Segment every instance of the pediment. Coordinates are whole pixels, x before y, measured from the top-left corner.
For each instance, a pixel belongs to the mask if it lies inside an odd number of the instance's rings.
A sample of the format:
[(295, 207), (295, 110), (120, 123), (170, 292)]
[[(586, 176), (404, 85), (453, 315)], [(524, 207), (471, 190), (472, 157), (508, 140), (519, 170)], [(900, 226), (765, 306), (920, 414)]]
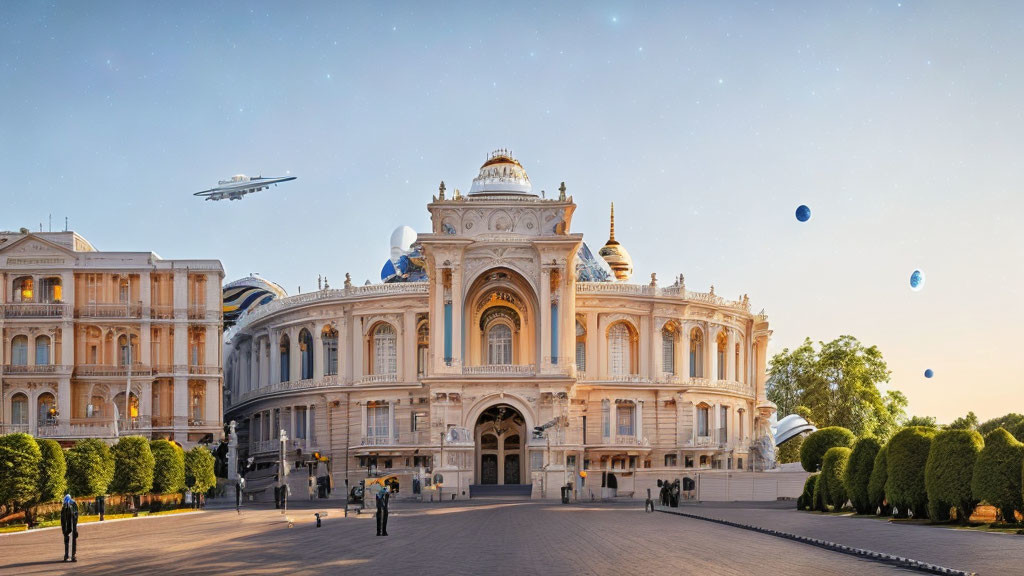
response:
[(39, 237), (29, 234), (16, 241), (0, 246), (0, 257), (6, 258), (6, 266), (63, 265), (69, 263), (69, 256), (72, 261), (76, 256), (75, 252), (64, 247)]

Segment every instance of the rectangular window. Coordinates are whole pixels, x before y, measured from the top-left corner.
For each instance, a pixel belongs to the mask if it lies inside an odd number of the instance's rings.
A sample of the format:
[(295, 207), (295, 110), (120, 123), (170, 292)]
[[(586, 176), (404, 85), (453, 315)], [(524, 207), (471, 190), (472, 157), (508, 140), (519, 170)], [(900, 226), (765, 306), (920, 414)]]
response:
[(631, 404), (620, 404), (616, 406), (617, 435), (622, 436), (633, 436), (635, 424), (635, 407)]
[(324, 341), (324, 371), (325, 375), (334, 375), (338, 374), (338, 342), (336, 338), (329, 338)]
[(694, 466), (694, 460), (692, 456), (685, 456), (684, 460), (684, 464), (685, 468), (693, 468)]
[(677, 456), (674, 454), (665, 454), (665, 467), (675, 467), (677, 464)]
[(608, 400), (604, 400), (602, 403), (602, 437), (607, 439), (610, 435), (610, 404)]
[(579, 372), (585, 372), (586, 368), (586, 364), (585, 343), (581, 342), (577, 342), (576, 345), (575, 358), (576, 356), (576, 367)]
[(675, 374), (675, 342), (674, 337), (670, 334), (664, 334), (662, 341), (662, 360), (663, 372), (667, 374)]
[(697, 437), (705, 437), (709, 436), (709, 408), (703, 406), (697, 408)]
[(366, 413), (366, 434), (368, 437), (381, 438), (387, 438), (389, 429), (389, 410), (387, 405), (375, 405), (367, 406)]
[(316, 433), (316, 413), (315, 406), (311, 406), (308, 411), (309, 429), (309, 443), (316, 445), (317, 434)]
[(27, 365), (28, 351), (28, 343), (22, 338), (20, 344), (17, 338), (12, 346), (12, 359), (11, 364), (19, 366), (23, 366)]
[(531, 470), (539, 470), (543, 469), (544, 459), (544, 455), (542, 451), (534, 451), (530, 453)]
[(428, 346), (420, 345), (417, 351), (417, 374), (421, 377), (425, 377), (427, 374)]
[(307, 413), (305, 407), (294, 407), (295, 415), (295, 422), (294, 439), (306, 439), (306, 419)]
[(35, 365), (50, 365), (50, 350), (49, 341), (45, 338), (39, 338), (36, 340), (35, 361)]
[(429, 414), (424, 411), (420, 412), (416, 412), (412, 415), (411, 422), (411, 430), (414, 432), (422, 430), (429, 430)]
[(720, 441), (723, 442), (727, 441), (728, 433), (728, 428), (729, 408), (726, 406), (720, 406), (720, 424), (721, 422), (720, 431)]

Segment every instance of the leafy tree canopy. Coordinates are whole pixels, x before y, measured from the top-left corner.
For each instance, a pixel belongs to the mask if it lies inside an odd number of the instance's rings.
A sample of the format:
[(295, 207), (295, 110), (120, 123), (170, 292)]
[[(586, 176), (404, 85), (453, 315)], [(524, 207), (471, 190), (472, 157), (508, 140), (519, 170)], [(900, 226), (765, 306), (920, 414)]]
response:
[(949, 424), (944, 427), (948, 430), (977, 430), (979, 426), (979, 419), (971, 410), (966, 416), (957, 418)]
[(780, 415), (799, 413), (820, 428), (838, 426), (849, 429), (857, 436), (874, 435), (884, 441), (898, 429), (898, 423), (903, 417), (907, 403), (906, 396), (894, 390), (882, 395), (878, 388), (879, 384), (888, 382), (891, 373), (877, 346), (864, 347), (854, 336), (844, 335), (830, 342), (820, 342), (817, 350), (809, 338), (795, 349), (786, 349), (772, 357), (767, 384), (768, 398), (777, 405)]
[(938, 428), (936, 418), (931, 416), (913, 416), (903, 423), (903, 427), (914, 427), (918, 426), (932, 428)]

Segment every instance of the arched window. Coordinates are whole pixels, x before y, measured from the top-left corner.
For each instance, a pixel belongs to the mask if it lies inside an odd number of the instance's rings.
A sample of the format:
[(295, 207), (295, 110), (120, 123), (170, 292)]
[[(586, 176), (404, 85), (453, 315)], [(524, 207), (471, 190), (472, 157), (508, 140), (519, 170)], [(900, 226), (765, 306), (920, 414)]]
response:
[(192, 422), (199, 424), (203, 423), (205, 410), (205, 383), (201, 382), (192, 382), (189, 386), (189, 393), (190, 397), (189, 404), (189, 415)]
[(17, 366), (23, 366), (27, 365), (28, 351), (28, 336), (20, 335), (13, 338), (11, 346), (11, 364)]
[(34, 281), (32, 277), (26, 276), (24, 277), (20, 277), (14, 280), (14, 296), (15, 302), (30, 302), (34, 301)]
[(23, 426), (28, 426), (28, 400), (26, 394), (19, 393), (12, 396), (11, 404), (12, 424)]
[(727, 336), (724, 330), (719, 332), (716, 339), (717, 349), (717, 379), (722, 380), (726, 380), (727, 356)]
[(46, 392), (39, 395), (37, 400), (38, 412), (38, 423), (41, 425), (52, 425), (56, 423), (56, 404), (54, 394)]
[(669, 322), (662, 330), (662, 373), (675, 375), (676, 371), (675, 361), (676, 339), (676, 331), (674, 325)]
[[(140, 364), (136, 349), (137, 342), (135, 337), (122, 334), (117, 340), (118, 365), (124, 367), (130, 364)], [(127, 345), (130, 340), (131, 346)]]
[(422, 321), (417, 330), (417, 374), (422, 377), (427, 375), (427, 370), (429, 355), (429, 325), (427, 321)]
[(487, 353), (488, 365), (507, 365), (512, 364), (512, 332), (509, 326), (503, 323), (493, 324), (488, 331), (487, 336)]
[(35, 365), (50, 365), (50, 338), (46, 336), (38, 336), (35, 341)]
[(608, 333), (608, 349), (609, 365), (608, 367), (610, 376), (621, 376), (633, 373), (632, 364), (632, 350), (631, 333), (627, 324), (623, 322), (618, 322), (610, 327)]
[(325, 326), (322, 332), (323, 357), (324, 375), (334, 375), (338, 374), (338, 332), (332, 326)]
[(285, 382), (290, 381), (290, 340), (287, 334), (282, 334), (280, 341), (280, 381)]
[(577, 321), (575, 329), (576, 333), (576, 343), (575, 354), (577, 371), (581, 372), (585, 372), (586, 368), (586, 330), (581, 322)]
[(374, 329), (373, 336), (373, 374), (397, 374), (397, 336), (394, 327), (386, 323), (381, 323)]
[(304, 380), (313, 378), (313, 355), (312, 338), (308, 330), (302, 329), (299, 334), (299, 347), (301, 363), (300, 366), (300, 379)]
[(694, 328), (691, 333), (690, 338), (690, 378), (704, 378), (704, 369), (703, 364), (704, 360), (704, 345), (703, 334), (699, 328)]
[(191, 327), (189, 330), (189, 364), (195, 366), (205, 365), (205, 328), (197, 327)]

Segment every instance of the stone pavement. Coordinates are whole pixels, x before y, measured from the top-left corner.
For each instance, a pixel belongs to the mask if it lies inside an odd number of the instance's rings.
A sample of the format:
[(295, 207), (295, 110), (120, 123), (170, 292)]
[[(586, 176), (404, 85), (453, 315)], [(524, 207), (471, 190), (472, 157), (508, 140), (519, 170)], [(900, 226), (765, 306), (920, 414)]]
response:
[(714, 503), (686, 504), (680, 509), (689, 513), (831, 541), (843, 545), (896, 555), (960, 570), (977, 572), (980, 576), (1010, 574), (1024, 574), (1024, 536), (1011, 534), (962, 530), (949, 527), (890, 522), (881, 518), (816, 514), (796, 511), (794, 502), (762, 503)]
[(472, 501), (429, 505), (401, 503), (393, 509), (388, 538), (376, 537), (372, 515), (343, 518), (339, 509), (332, 506), (322, 528), (315, 528), (312, 513), (323, 508), (289, 510), (295, 526), (289, 529), (278, 510), (245, 508), (240, 517), (232, 510), (209, 510), (199, 514), (80, 526), (79, 563), (61, 564), (62, 539), (59, 531), (54, 530), (0, 537), (0, 573), (7, 574), (324, 574), (363, 574), (546, 575), (615, 574), (685, 575), (689, 574), (736, 576), (751, 574), (818, 575), (872, 575), (902, 572), (896, 568), (757, 533), (661, 513), (644, 513), (639, 505), (578, 504), (569, 506), (537, 501)]

